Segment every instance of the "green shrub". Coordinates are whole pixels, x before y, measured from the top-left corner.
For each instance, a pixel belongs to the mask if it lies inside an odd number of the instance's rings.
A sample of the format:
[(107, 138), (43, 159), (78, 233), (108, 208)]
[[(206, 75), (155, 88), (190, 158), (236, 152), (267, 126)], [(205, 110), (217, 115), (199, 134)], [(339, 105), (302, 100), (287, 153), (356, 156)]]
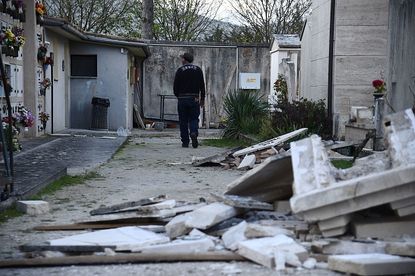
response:
[(329, 118), (327, 114), (326, 106), (323, 100), (314, 101), (303, 98), (290, 102), (288, 101), (286, 85), (284, 85), (285, 79), (280, 74), (279, 78), (274, 85), (277, 93), (278, 99), (271, 116), (272, 126), (276, 133), (279, 135), (301, 128), (308, 128), (308, 134), (319, 134), (323, 139), (330, 138), (331, 130), (331, 126)]
[(223, 132), (223, 138), (240, 139), (241, 134), (250, 135), (250, 134), (257, 135), (260, 131), (261, 122), (268, 116), (268, 103), (262, 100), (262, 98), (259, 92), (251, 90), (234, 90), (227, 95), (224, 100), (224, 110), (226, 114), (225, 124), (225, 128)]

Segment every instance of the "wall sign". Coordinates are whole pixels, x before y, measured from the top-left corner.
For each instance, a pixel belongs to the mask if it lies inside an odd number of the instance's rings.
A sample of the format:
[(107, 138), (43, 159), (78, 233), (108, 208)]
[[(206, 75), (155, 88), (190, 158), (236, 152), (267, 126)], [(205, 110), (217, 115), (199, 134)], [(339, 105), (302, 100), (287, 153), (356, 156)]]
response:
[(239, 81), (240, 85), (238, 86), (242, 89), (260, 89), (260, 73), (240, 73), (239, 76)]

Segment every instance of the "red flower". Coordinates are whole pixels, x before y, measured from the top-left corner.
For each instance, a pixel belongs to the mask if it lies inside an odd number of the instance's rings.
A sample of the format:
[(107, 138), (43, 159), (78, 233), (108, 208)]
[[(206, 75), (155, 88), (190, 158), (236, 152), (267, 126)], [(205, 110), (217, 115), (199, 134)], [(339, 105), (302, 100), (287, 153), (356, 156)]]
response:
[(373, 87), (375, 87), (377, 89), (381, 88), (384, 84), (384, 81), (382, 80), (376, 79), (378, 80), (374, 80), (372, 83)]

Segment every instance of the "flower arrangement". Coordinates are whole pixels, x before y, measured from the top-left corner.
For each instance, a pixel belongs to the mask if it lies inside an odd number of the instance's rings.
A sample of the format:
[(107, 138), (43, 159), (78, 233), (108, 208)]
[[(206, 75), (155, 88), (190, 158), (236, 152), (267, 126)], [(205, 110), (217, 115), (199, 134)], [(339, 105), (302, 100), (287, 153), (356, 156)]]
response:
[(30, 110), (29, 110), (23, 106), (19, 106), (17, 112), (16, 111), (13, 115), (13, 119), (14, 119), (16, 124), (21, 125), (26, 128), (31, 127), (33, 126), (35, 118)]
[(18, 48), (24, 45), (25, 41), (25, 39), (23, 35), (23, 29), (22, 29), (18, 27), (13, 27), (12, 29), (8, 29), (4, 30), (0, 33), (0, 40), (3, 45), (10, 47), (18, 47)]
[(47, 113), (42, 111), (42, 112), (39, 113), (39, 120), (40, 120), (42, 124), (47, 122), (49, 119), (50, 115)]
[(2, 121), (2, 126), (5, 134), (6, 142), (9, 148), (13, 149), (11, 150), (14, 151), (19, 151), (23, 148), (22, 147), (17, 137), (19, 136), (20, 131), (17, 127), (12, 124), (11, 125), (11, 131), (12, 139), (11, 137), (12, 143), (11, 148), (10, 146), (9, 138), (10, 140), (9, 131), (10, 124), (8, 118), (9, 117), (4, 117)]
[(372, 81), (372, 84), (375, 89), (374, 94), (384, 94), (386, 91), (386, 83), (381, 79), (377, 79)]
[(38, 61), (42, 63), (42, 64), (46, 62), (46, 58), (47, 48), (45, 45), (40, 45), (38, 49), (37, 56)]
[(42, 16), (46, 14), (46, 8), (44, 4), (39, 1), (36, 1), (35, 7), (36, 13), (37, 15)]

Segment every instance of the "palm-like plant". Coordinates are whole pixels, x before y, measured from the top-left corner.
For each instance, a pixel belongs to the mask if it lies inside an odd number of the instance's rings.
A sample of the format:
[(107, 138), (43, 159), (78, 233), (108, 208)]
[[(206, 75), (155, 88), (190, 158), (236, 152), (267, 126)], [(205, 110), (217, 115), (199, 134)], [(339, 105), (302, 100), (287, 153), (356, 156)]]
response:
[(236, 90), (231, 92), (224, 98), (224, 110), (226, 114), (225, 128), (223, 133), (223, 137), (235, 139), (239, 139), (241, 134), (258, 134), (260, 130), (262, 120), (268, 115), (268, 103), (262, 100), (262, 96), (256, 90)]

